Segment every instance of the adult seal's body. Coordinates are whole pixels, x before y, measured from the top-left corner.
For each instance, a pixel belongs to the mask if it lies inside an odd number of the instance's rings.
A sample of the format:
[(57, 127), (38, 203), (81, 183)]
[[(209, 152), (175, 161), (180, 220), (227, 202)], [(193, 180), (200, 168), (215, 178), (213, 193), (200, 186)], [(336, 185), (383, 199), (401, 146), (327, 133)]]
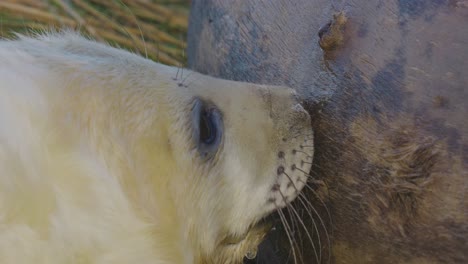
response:
[[(251, 1), (206, 0), (193, 1), (188, 43), (189, 68), (225, 79), (292, 86), (309, 102), (307, 110), (311, 112), (315, 134), (315, 158), (311, 174), (317, 182), (308, 197), (318, 211), (307, 224), (309, 233), (313, 233), (316, 247), (300, 244), (307, 236), (303, 229), (296, 238), (298, 262), (315, 263), (468, 263), (468, 257), (468, 98), (468, 26), (468, 2), (463, 0), (391, 0), (379, 1), (359, 0), (349, 1), (305, 0)], [(287, 234), (280, 234), (269, 239), (255, 263), (285, 263), (290, 257), (290, 244)]]
[(297, 102), (291, 89), (220, 80), (191, 72), (184, 72), (152, 62), (136, 55), (87, 40), (72, 33), (63, 33), (0, 42), (0, 263), (240, 263), (244, 255), (253, 257), (257, 246), (268, 229), (260, 221), (275, 210), (283, 207), (297, 196), (307, 180), (305, 172), (310, 169), (313, 150), (310, 117)]

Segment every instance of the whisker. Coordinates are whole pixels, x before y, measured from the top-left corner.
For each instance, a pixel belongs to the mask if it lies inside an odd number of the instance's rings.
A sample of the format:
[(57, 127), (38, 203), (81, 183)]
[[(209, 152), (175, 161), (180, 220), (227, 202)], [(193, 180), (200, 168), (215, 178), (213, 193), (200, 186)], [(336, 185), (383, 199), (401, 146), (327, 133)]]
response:
[[(293, 251), (294, 263), (297, 264), (297, 256), (296, 251), (299, 247), (296, 242), (291, 235), (295, 235), (294, 234), (289, 226), (288, 222), (286, 221), (282, 224), (286, 226), (285, 227), (288, 234), (288, 229), (292, 234), (287, 236), (291, 237), (292, 242), (291, 245), (293, 249)], [(286, 205), (288, 205), (286, 198), (285, 199), (283, 192), (282, 194), (281, 190), (278, 190), (282, 198)], [(281, 210), (280, 213), (281, 214), (283, 215), (283, 219), (286, 220), (286, 218)], [(301, 261), (303, 264), (302, 257), (303, 256), (300, 256), (301, 257)], [(281, 218), (281, 215), (280, 216)]]
[(280, 209), (277, 208), (278, 213), (280, 217), (282, 223), (285, 228), (286, 234), (290, 243), (293, 255), (294, 263), (297, 264), (298, 264), (297, 260), (295, 244), (293, 241), (293, 239), (291, 238), (289, 225), (286, 220), (286, 219), (283, 213)]
[(134, 13), (132, 11), (122, 0), (118, 0), (119, 3), (123, 5), (126, 10), (129, 11), (129, 12), (134, 20), (136, 25), (138, 28), (143, 44), (143, 46), (145, 54), (145, 58), (149, 59), (148, 58), (148, 53), (147, 49), (146, 40), (145, 40), (143, 32), (138, 22), (138, 20)]
[[(311, 219), (318, 237), (319, 245), (319, 253), (317, 253), (317, 248), (316, 248), (311, 236), (306, 227), (304, 223), (297, 212), (293, 207), (288, 204), (287, 209), (291, 217), (291, 209), (304, 229), (312, 245), (317, 262), (317, 263), (321, 263), (322, 256), (321, 251), (321, 243), (320, 234), (318, 230), (317, 224), (316, 224), (311, 212), (306, 205), (301, 199), (306, 199), (303, 193), (299, 192), (291, 177), (284, 171), (284, 170), (280, 172), (285, 175), (289, 180), (292, 184), (296, 191), (299, 195), (299, 199), (302, 204), (305, 208)], [(327, 232), (324, 224), (317, 212), (309, 201), (309, 205), (314, 211), (322, 222), (322, 226), (324, 226), (325, 232)], [(318, 197), (319, 199), (325, 207), (330, 218), (331, 219), (329, 212), (324, 202)], [(299, 170), (311, 178), (311, 175), (300, 169)], [(279, 191), (284, 201), (286, 202), (285, 198), (281, 191)], [(292, 229), (294, 229), (294, 220), (292, 223)], [(305, 186), (310, 187), (305, 182)], [(315, 191), (313, 192), (317, 195)], [(294, 234), (294, 231), (291, 232)], [(292, 222), (292, 217), (291, 220)]]
[(197, 75), (199, 76), (193, 79), (191, 80), (193, 81), (191, 81), (184, 86), (187, 87), (191, 85), (193, 83), (203, 77), (200, 76), (202, 75)]
[[(296, 224), (296, 223), (293, 218), (294, 215), (291, 213), (291, 209), (294, 210), (294, 208), (288, 203), (287, 203), (286, 199), (282, 193), (283, 192), (279, 191), (286, 205), (287, 210), (288, 210), (291, 221), (292, 227), (292, 236), (294, 236), (296, 232), (294, 230), (296, 226), (298, 230), (299, 229)], [(282, 169), (281, 172), (282, 174), (286, 175), (286, 176), (294, 188), (297, 193), (300, 193), (291, 177)], [(299, 237), (301, 240), (301, 245), (303, 244), (301, 235)], [(302, 251), (302, 247), (297, 246), (299, 247), (298, 248)], [(301, 259), (302, 257), (302, 253), (304, 252), (300, 252)]]
[(312, 158), (312, 156), (310, 155), (311, 154), (300, 150), (295, 149), (293, 150), (297, 153), (301, 153), (305, 155), (309, 158)]
[[(297, 218), (299, 223), (301, 224), (304, 229), (309, 240), (313, 248), (315, 257), (317, 262), (317, 263), (321, 263), (322, 256), (321, 253), (321, 247), (320, 236), (317, 229), (316, 225), (312, 217), (311, 218), (313, 222), (318, 236), (319, 246), (318, 254), (317, 255), (317, 250), (315, 246), (315, 244), (310, 233), (309, 232), (304, 222), (301, 218), (297, 212), (293, 207), (292, 209)], [(299, 197), (299, 199), (301, 198), (303, 197)]]
[[(306, 175), (311, 183), (313, 183), (317, 185), (325, 186), (327, 190), (328, 194), (328, 196), (330, 196), (329, 189), (330, 189), (326, 182), (325, 181), (314, 178), (314, 176), (310, 174), (306, 174)], [(309, 172), (312, 173), (317, 177), (321, 177), (320, 176), (316, 171), (312, 170)], [(315, 162), (314, 167), (316, 164)]]
[(330, 211), (329, 212), (328, 208), (325, 203), (320, 197), (318, 194), (313, 188), (306, 184), (305, 187), (313, 193), (317, 199), (318, 199), (325, 209), (327, 213), (330, 223), (331, 225), (332, 223), (332, 219)]
[(296, 165), (295, 169), (299, 170), (299, 171), (308, 176), (313, 177), (311, 175), (303, 170), (297, 166)]
[[(288, 205), (290, 204), (288, 204), (286, 199), (281, 191), (282, 190), (278, 190), (282, 198), (286, 205), (286, 207), (289, 211)], [(292, 229), (291, 228), (291, 232), (293, 232), (292, 234), (294, 234), (294, 233)], [(291, 217), (291, 214), (290, 215)]]
[(284, 138), (284, 140), (287, 139), (296, 139), (298, 137), (303, 136), (307, 138), (308, 140), (312, 140), (313, 134), (314, 133), (308, 134), (302, 134), (301, 132), (297, 132), (299, 133), (294, 134), (287, 138)]
[(306, 134), (299, 133), (295, 134), (290, 137), (291, 139), (295, 139), (301, 136), (303, 136), (310, 139), (313, 137), (313, 133), (311, 134)]
[[(304, 229), (305, 229), (304, 224), (305, 226), (304, 217), (304, 210), (301, 206), (301, 208), (297, 208), (297, 207), (291, 204), (292, 209), (294, 214), (294, 217), (298, 218), (297, 223), (298, 221), (298, 230), (300, 230), (299, 226), (300, 227)], [(297, 236), (299, 240), (301, 243), (301, 256), (304, 256), (304, 252), (307, 252), (307, 245), (305, 241), (304, 242), (303, 237), (300, 232)], [(305, 231), (308, 232), (308, 230)], [(307, 238), (309, 236), (308, 234)]]
[[(304, 199), (299, 199), (299, 201), (304, 205), (302, 206), (306, 207), (306, 202), (309, 207), (307, 208), (311, 208), (315, 214), (318, 218), (322, 227), (324, 229), (327, 241), (329, 256), (328, 260), (329, 262), (331, 257), (331, 253), (330, 246), (331, 246), (330, 237), (328, 233), (327, 227), (326, 227), (325, 223), (320, 215), (312, 204), (304, 197), (300, 197)], [(331, 220), (331, 216), (329, 216), (330, 218)], [(316, 231), (317, 232), (318, 232), (317, 228)]]
[(180, 72), (181, 67), (177, 67), (177, 70), (175, 78), (172, 79), (174, 80), (178, 80), (179, 70)]
[[(306, 245), (302, 235), (300, 235), (301, 233), (300, 234), (301, 227), (304, 228), (299, 224), (300, 219), (303, 219), (303, 212), (301, 211), (302, 214), (299, 217), (299, 212), (291, 203), (290, 206), (292, 211), (296, 210), (297, 214), (293, 214), (292, 217), (296, 222), (297, 230), (298, 230), (298, 234), (296, 237), (296, 239), (300, 242), (300, 246), (299, 251), (300, 249), (300, 255), (303, 262), (303, 258), (306, 248), (307, 250)], [(297, 220), (294, 218), (298, 218)]]
[[(318, 199), (325, 209), (327, 213), (330, 222), (332, 225), (332, 219), (331, 214), (326, 204), (320, 197), (318, 194), (307, 182), (305, 184), (302, 180), (301, 182), (303, 182), (306, 188), (314, 194), (317, 199)], [(328, 185), (323, 180), (319, 180), (315, 179), (312, 175), (305, 172), (305, 171), (298, 169), (302, 172), (307, 176), (308, 182), (318, 185), (326, 186), (325, 187), (328, 193), (328, 197), (330, 196), (329, 189)], [(311, 173), (315, 173), (318, 177), (318, 174), (312, 170)]]
[[(304, 182), (303, 180), (299, 179), (297, 180), (300, 182), (304, 184), (305, 185), (307, 185), (309, 183), (316, 185), (324, 186), (326, 184), (321, 180), (316, 180), (310, 175), (305, 175), (309, 178)], [(309, 188), (311, 188), (310, 185)]]
[[(179, 84), (179, 86), (182, 86), (183, 85), (183, 73), (184, 67), (183, 63), (179, 62), (178, 65), (177, 73), (176, 78), (176, 80), (178, 80), (179, 70), (181, 70), (181, 77), (180, 79), (182, 80)], [(183, 49), (182, 52), (182, 58), (185, 59), (185, 49)]]
[[(183, 80), (184, 77), (183, 76), (184, 67), (182, 66), (180, 67), (181, 71), (181, 75), (180, 79)], [(183, 83), (183, 82), (184, 81), (180, 82)]]
[[(289, 204), (287, 204), (286, 208), (288, 212), (289, 218), (291, 225), (291, 231), (292, 231), (291, 235), (293, 238), (298, 236), (295, 235), (299, 232), (299, 227), (298, 227), (296, 222), (294, 218), (294, 216), (291, 212), (291, 205)], [(300, 249), (302, 248), (298, 246), (298, 249)], [(302, 256), (302, 254), (299, 254), (299, 256)], [(302, 245), (302, 241), (300, 241), (301, 243)]]
[(194, 72), (195, 71), (190, 71), (188, 75), (187, 73), (187, 76), (183, 79), (182, 80), (180, 83), (182, 85), (184, 85), (184, 83)]
[(301, 192), (297, 189), (297, 188), (291, 177), (290, 177), (283, 169), (282, 174), (286, 175), (286, 176), (289, 180), (297, 193)]
[[(306, 211), (311, 220), (314, 227), (315, 233), (317, 233), (317, 235), (319, 243), (319, 249), (320, 251), (322, 247), (321, 245), (320, 232), (319, 234), (318, 226), (313, 216), (312, 212), (310, 208), (314, 209), (313, 208), (312, 204), (309, 203), (309, 205), (305, 204), (303, 200), (307, 200), (307, 199), (304, 194), (301, 193), (298, 198), (298, 200), (299, 200)], [(311, 241), (313, 247), (315, 250), (315, 244), (314, 246), (312, 239)], [(320, 254), (320, 259), (322, 258), (321, 255), (321, 251)]]

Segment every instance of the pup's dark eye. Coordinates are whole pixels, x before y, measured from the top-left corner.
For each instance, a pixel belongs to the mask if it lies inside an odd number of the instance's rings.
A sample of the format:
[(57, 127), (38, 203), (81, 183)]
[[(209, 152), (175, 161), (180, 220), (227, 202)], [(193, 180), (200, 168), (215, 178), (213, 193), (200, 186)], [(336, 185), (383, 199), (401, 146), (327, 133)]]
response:
[(198, 98), (196, 98), (193, 105), (192, 114), (193, 138), (200, 154), (204, 158), (209, 158), (215, 155), (222, 141), (223, 135), (223, 124), (222, 115), (215, 105), (205, 102)]
[(215, 141), (217, 132), (217, 128), (215, 122), (214, 118), (210, 110), (209, 109), (206, 113), (205, 110), (201, 115), (199, 127), (200, 127), (200, 141), (206, 144), (211, 144)]

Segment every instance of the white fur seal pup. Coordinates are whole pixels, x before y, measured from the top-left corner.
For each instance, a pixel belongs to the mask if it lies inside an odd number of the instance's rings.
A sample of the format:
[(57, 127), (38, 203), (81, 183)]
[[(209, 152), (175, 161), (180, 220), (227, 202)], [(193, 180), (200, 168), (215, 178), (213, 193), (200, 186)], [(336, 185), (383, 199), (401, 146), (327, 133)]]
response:
[(266, 231), (259, 222), (273, 211), (284, 206), (296, 197), (305, 184), (312, 160), (313, 146), (310, 117), (298, 103), (291, 89), (222, 80), (194, 73), (182, 84), (176, 77), (177, 69), (155, 63), (134, 54), (91, 41), (70, 32), (0, 41), (0, 264), (43, 263), (137, 263), (141, 264), (196, 263), (239, 263), (247, 253), (254, 251)]

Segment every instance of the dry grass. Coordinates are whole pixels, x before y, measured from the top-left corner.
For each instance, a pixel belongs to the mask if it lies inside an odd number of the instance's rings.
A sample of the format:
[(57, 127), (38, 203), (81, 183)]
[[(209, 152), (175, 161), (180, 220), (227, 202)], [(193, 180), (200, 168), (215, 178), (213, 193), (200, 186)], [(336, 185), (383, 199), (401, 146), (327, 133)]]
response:
[(179, 65), (185, 61), (184, 53), (190, 0), (0, 0), (0, 37), (11, 37), (13, 32), (38, 31), (63, 28), (72, 28), (80, 31), (99, 41), (107, 42), (120, 47), (128, 49), (165, 64), (174, 65)]

